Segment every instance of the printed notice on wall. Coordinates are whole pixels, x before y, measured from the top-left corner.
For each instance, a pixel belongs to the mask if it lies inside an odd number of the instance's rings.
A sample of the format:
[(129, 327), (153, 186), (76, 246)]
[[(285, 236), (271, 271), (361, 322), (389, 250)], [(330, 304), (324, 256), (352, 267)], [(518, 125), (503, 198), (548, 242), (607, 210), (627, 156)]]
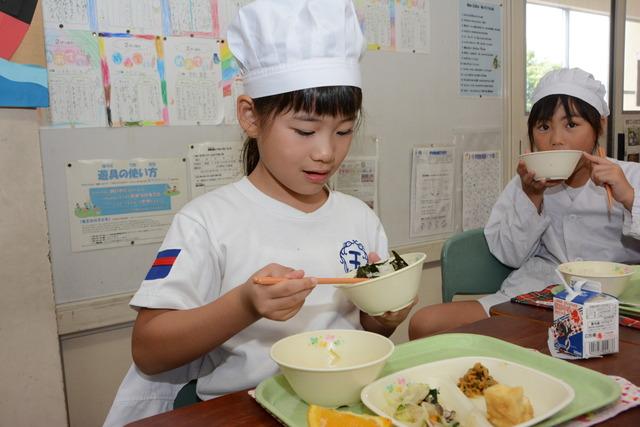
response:
[(475, 152), (464, 152), (463, 157), (463, 215), (462, 219), (463, 225), (463, 231), (471, 229), (484, 227), (488, 219), (492, 209), (500, 194), (502, 187), (502, 181), (501, 177), (502, 171), (500, 151), (477, 151)]
[(175, 214), (188, 200), (187, 193), (186, 167), (182, 158), (169, 159), (93, 160), (81, 160), (68, 162), (66, 172), (70, 230), (72, 250), (76, 252), (160, 242), (162, 241)]
[(239, 142), (204, 142), (190, 145), (189, 156), (191, 196), (194, 198), (205, 193), (221, 186), (235, 181), (243, 175), (242, 152), (242, 144)]
[(459, 91), (461, 96), (501, 96), (502, 72), (501, 39), (502, 35), (501, 26), (501, 5), (469, 0), (460, 0), (459, 14), (459, 39), (460, 43), (459, 56)]
[(344, 160), (336, 174), (335, 179), (335, 188), (336, 190), (353, 196), (363, 201), (372, 209), (376, 210), (378, 206), (377, 197), (377, 157), (366, 157), (352, 157)]
[(411, 201), (411, 237), (432, 236), (453, 232), (454, 226), (454, 154), (455, 150), (451, 147), (415, 147), (413, 151)]

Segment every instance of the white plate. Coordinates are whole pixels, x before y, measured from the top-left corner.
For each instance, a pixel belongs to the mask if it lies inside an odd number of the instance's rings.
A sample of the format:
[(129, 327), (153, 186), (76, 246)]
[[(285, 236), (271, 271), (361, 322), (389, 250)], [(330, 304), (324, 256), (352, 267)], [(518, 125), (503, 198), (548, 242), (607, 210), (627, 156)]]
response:
[(531, 426), (551, 416), (570, 404), (575, 395), (574, 390), (566, 383), (540, 371), (513, 362), (491, 357), (461, 357), (424, 364), (400, 371), (377, 380), (363, 388), (361, 395), (362, 402), (376, 414), (391, 418), (396, 426), (408, 426), (402, 422), (392, 418), (393, 410), (387, 402), (384, 395), (391, 389), (405, 383), (425, 383), (440, 389), (439, 400), (446, 409), (456, 410), (457, 418), (463, 426), (492, 426), (486, 419), (486, 407), (483, 397), (468, 399), (456, 386), (458, 379), (464, 375), (468, 369), (478, 362), (482, 363), (496, 381), (511, 387), (522, 386), (526, 397), (530, 399), (534, 412), (534, 418), (517, 426), (522, 427)]

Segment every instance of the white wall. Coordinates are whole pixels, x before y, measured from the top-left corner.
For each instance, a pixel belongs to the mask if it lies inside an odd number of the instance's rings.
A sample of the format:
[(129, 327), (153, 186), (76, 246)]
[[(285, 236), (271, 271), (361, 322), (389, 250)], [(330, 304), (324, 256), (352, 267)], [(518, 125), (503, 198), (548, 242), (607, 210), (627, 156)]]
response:
[(0, 311), (0, 425), (10, 426), (63, 426), (67, 424), (60, 356), (56, 325), (46, 220), (36, 112), (32, 110), (17, 110), (0, 109), (0, 205), (2, 209), (0, 216), (0, 257), (2, 261)]

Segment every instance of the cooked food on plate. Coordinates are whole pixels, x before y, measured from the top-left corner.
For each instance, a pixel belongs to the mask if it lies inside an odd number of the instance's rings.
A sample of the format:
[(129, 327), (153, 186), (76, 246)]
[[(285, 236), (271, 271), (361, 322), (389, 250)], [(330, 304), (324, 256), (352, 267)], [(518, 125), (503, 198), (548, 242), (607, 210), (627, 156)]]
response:
[(467, 397), (472, 397), (481, 396), (485, 389), (496, 384), (498, 384), (489, 373), (488, 369), (480, 363), (475, 363), (474, 366), (467, 371), (464, 376), (459, 379), (457, 386)]
[(429, 385), (422, 383), (414, 383), (406, 385), (401, 393), (390, 393), (385, 396), (391, 407), (396, 409), (392, 415), (395, 419), (416, 427), (457, 427), (461, 425), (456, 418), (456, 412), (448, 410), (441, 405), (438, 401), (438, 389), (429, 387)]
[(356, 278), (375, 278), (401, 269), (408, 266), (407, 262), (396, 252), (392, 250), (393, 257), (383, 262), (365, 265), (358, 268), (356, 274)]
[(484, 390), (484, 395), (487, 408), (487, 418), (495, 427), (510, 427), (526, 421), (533, 418), (533, 408), (528, 398), (524, 396), (522, 387), (510, 387), (503, 384), (496, 384)]

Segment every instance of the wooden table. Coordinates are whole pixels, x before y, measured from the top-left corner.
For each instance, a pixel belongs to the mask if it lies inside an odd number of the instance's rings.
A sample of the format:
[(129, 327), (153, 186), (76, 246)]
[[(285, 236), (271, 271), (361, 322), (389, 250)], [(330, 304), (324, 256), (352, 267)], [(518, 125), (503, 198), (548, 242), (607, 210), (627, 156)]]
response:
[[(209, 426), (213, 425), (234, 426), (279, 426), (281, 425), (244, 391), (240, 391), (221, 397), (141, 420), (129, 425), (134, 427), (153, 426)], [(499, 315), (449, 331), (447, 332), (474, 333), (499, 338), (522, 346), (536, 349), (548, 355), (547, 332), (550, 321), (543, 319), (544, 315), (540, 314), (541, 318), (511, 315), (507, 315), (506, 311), (501, 311)], [(622, 340), (620, 346), (620, 353), (596, 359), (578, 361), (574, 363), (608, 374), (615, 374), (626, 378), (636, 384), (640, 384), (640, 345)], [(636, 407), (617, 416), (599, 425), (604, 426), (625, 426), (640, 425), (640, 409)]]

